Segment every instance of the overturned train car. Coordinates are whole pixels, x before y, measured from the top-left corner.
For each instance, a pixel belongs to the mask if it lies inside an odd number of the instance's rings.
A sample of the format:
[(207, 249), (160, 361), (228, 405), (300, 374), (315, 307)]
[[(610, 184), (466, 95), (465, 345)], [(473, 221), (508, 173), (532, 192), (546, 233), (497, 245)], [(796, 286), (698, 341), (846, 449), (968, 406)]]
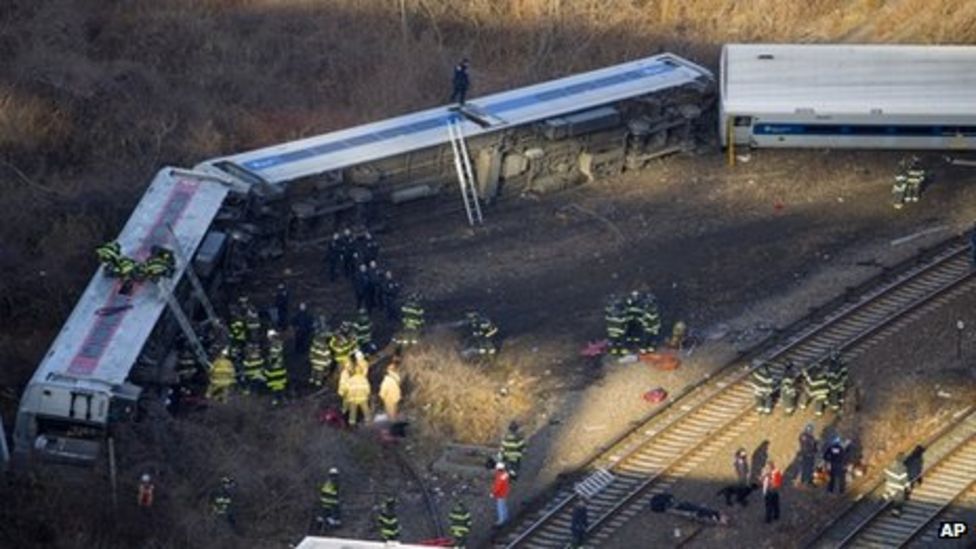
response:
[[(121, 284), (99, 267), (24, 391), (14, 427), (14, 453), (20, 462), (53, 461), (92, 465), (104, 454), (105, 441), (118, 423), (133, 419), (139, 402), (162, 400), (173, 381), (177, 340), (195, 341), (199, 360), (208, 361), (226, 338), (203, 293), (220, 302), (219, 293), (265, 259), (279, 255), (290, 242), (318, 232), (337, 214), (369, 204), (395, 204), (458, 190), (456, 164), (448, 123), (460, 129), (470, 154), (477, 196), (486, 202), (511, 189), (543, 191), (644, 166), (650, 158), (692, 147), (695, 130), (714, 97), (714, 79), (708, 71), (675, 55), (663, 54), (473, 100), (462, 108), (442, 107), (232, 156), (205, 161), (192, 170), (165, 168), (158, 173), (118, 237), (123, 253), (140, 260), (157, 244), (177, 250), (177, 270), (164, 286), (144, 281), (123, 292)], [(192, 291), (199, 283), (205, 291)]]

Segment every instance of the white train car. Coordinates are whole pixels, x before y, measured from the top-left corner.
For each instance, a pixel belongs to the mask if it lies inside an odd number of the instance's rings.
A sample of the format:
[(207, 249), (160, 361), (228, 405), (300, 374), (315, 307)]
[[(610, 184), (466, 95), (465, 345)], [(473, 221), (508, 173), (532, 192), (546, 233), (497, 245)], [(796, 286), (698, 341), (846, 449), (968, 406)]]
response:
[(912, 149), (976, 149), (976, 47), (962, 46), (726, 44), (723, 48), (720, 63), (720, 138), (723, 145), (758, 147)]
[[(105, 275), (104, 267), (99, 267), (28, 384), (21, 398), (14, 430), (14, 451), (17, 458), (68, 463), (92, 463), (99, 457), (104, 439), (113, 422), (131, 415), (141, 388), (129, 382), (129, 376), (167, 304), (160, 286), (147, 282), (137, 284), (126, 293), (122, 293), (120, 281)], [(155, 177), (117, 239), (124, 253), (137, 260), (146, 259), (153, 244), (181, 251), (181, 257), (191, 257), (203, 240), (229, 190), (228, 186), (208, 176), (198, 176), (166, 167)], [(178, 281), (186, 269), (186, 262), (178, 259), (173, 281)]]
[[(258, 150), (205, 161), (193, 171), (165, 168), (157, 174), (117, 239), (124, 253), (141, 261), (155, 244), (180, 250), (173, 285), (178, 286), (186, 271), (185, 258), (193, 258), (197, 272), (215, 272), (218, 279), (246, 266), (246, 243), (286, 241), (304, 216), (326, 216), (353, 206), (363, 196), (395, 202), (435, 194), (456, 176), (448, 132), (448, 121), (458, 123), (475, 156), (474, 174), (483, 199), (496, 194), (500, 185), (566, 183), (585, 177), (595, 177), (623, 170), (625, 157), (641, 165), (648, 158), (686, 147), (692, 125), (707, 108), (714, 88), (714, 77), (705, 69), (671, 54), (663, 54), (471, 100), (462, 111), (444, 106)], [(139, 283), (128, 294), (99, 267), (22, 394), (14, 429), (14, 458), (94, 464), (114, 423), (128, 418), (146, 383), (166, 384), (158, 372), (171, 358), (177, 329), (159, 285)], [(135, 376), (144, 363), (155, 375)]]

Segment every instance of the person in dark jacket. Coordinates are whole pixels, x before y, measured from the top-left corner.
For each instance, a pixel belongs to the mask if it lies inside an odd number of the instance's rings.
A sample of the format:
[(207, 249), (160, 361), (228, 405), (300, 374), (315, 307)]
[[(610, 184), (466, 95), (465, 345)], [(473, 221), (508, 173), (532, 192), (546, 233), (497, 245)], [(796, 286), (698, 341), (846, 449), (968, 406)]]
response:
[(736, 452), (734, 456), (734, 464), (737, 480), (739, 486), (747, 486), (749, 483), (749, 458), (745, 448), (740, 447)]
[(294, 345), (295, 353), (300, 356), (307, 356), (314, 331), (314, 317), (307, 309), (307, 303), (303, 302), (299, 304), (299, 309), (292, 321), (295, 332), (294, 337)]
[(289, 294), (287, 289), (284, 284), (278, 284), (274, 300), (274, 304), (277, 317), (277, 328), (282, 331), (286, 329), (289, 317)]
[(366, 264), (360, 264), (353, 278), (353, 284), (356, 300), (356, 308), (361, 309), (365, 308), (367, 311), (371, 312), (373, 305), (373, 290), (370, 275)]
[(826, 448), (822, 457), (828, 465), (829, 475), (828, 492), (834, 492), (836, 488), (838, 494), (845, 492), (846, 476), (845, 464), (846, 458), (846, 449), (840, 437), (836, 435), (830, 444)]
[(571, 547), (576, 548), (582, 547), (584, 542), (589, 525), (588, 516), (588, 508), (585, 500), (579, 499), (574, 507), (571, 520), (571, 534), (572, 536)]
[(345, 267), (346, 259), (349, 253), (346, 240), (336, 231), (330, 241), (326, 255), (326, 262), (328, 267), (329, 279), (333, 283), (336, 279), (336, 274), (340, 269), (345, 271)]
[(808, 423), (799, 437), (799, 441), (800, 481), (802, 486), (813, 486), (813, 477), (818, 447), (818, 443), (814, 431), (814, 424)]
[(464, 105), (466, 96), (470, 83), (470, 79), (468, 73), (469, 60), (465, 58), (455, 66), (453, 76), (453, 92), (448, 102), (455, 102), (459, 105)]

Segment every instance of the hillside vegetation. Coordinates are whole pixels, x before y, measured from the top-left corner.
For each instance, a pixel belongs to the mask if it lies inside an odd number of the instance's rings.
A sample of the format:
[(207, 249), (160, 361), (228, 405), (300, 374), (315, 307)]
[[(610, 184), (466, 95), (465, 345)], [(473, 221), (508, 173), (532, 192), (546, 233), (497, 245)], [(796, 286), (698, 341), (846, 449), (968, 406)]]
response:
[(474, 95), (671, 49), (713, 67), (720, 44), (730, 41), (972, 43), (976, 38), (976, 3), (965, 0), (682, 0), (161, 0), (157, 1), (7, 0), (0, 12), (0, 327), (0, 384), (7, 387), (0, 402), (9, 414), (18, 387), (28, 376), (95, 267), (92, 246), (115, 235), (156, 169), (165, 164), (188, 166), (212, 156), (304, 136), (443, 102), (448, 97), (451, 64), (462, 55), (472, 58)]

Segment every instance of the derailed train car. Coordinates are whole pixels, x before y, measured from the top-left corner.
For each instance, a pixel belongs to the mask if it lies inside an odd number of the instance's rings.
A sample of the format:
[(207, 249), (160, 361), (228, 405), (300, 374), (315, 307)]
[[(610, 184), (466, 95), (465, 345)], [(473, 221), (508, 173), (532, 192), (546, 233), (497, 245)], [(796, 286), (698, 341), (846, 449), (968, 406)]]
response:
[[(694, 146), (694, 132), (714, 98), (714, 79), (707, 70), (672, 54), (663, 54), (473, 100), (462, 108), (441, 107), (302, 140), (204, 162), (191, 171), (165, 167), (156, 176), (117, 239), (125, 254), (142, 260), (155, 245), (177, 250), (177, 269), (165, 286), (143, 281), (126, 290), (100, 266), (24, 391), (14, 427), (14, 454), (23, 462), (46, 461), (87, 464), (97, 462), (115, 423), (131, 419), (141, 396), (161, 393), (144, 389), (173, 382), (174, 342), (181, 336), (194, 341), (202, 323), (215, 328), (200, 292), (189, 291), (195, 271), (212, 296), (256, 262), (275, 254), (302, 230), (316, 230), (319, 221), (360, 205), (401, 202), (457, 191), (458, 161), (454, 146), (461, 137), (471, 158), (474, 191), (485, 202), (513, 189), (543, 191), (642, 167), (652, 158)], [(449, 137), (448, 124), (460, 130), (462, 136)]]

